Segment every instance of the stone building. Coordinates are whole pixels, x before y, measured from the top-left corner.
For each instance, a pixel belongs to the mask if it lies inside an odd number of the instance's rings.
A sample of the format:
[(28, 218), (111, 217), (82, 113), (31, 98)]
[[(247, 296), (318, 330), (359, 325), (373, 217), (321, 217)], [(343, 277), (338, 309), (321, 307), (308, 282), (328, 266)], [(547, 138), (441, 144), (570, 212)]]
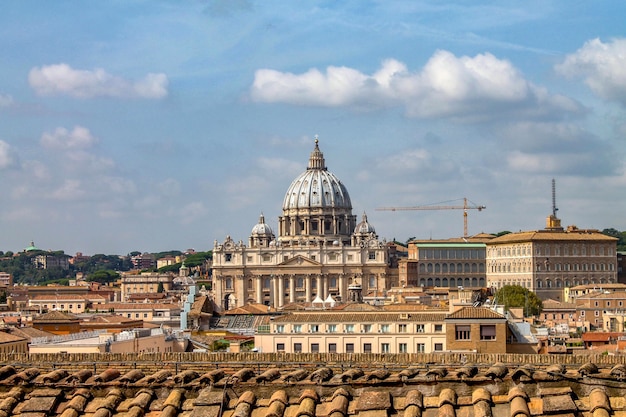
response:
[(485, 260), (486, 242), (495, 237), (489, 234), (480, 234), (472, 237), (437, 240), (414, 240), (408, 243), (408, 259), (400, 259), (399, 275), (400, 283), (415, 287), (472, 288), (481, 288), (486, 286), (486, 275)]
[(617, 253), (616, 249), (617, 239), (603, 234), (597, 230), (589, 229), (580, 229), (575, 226), (561, 227), (561, 221), (554, 215), (547, 217), (546, 228), (542, 230), (511, 233), (493, 239), (487, 242), (487, 277), (488, 285), (497, 288), (507, 285), (519, 285), (533, 291), (542, 299), (564, 300), (564, 288), (588, 284), (599, 285), (617, 283)]
[(364, 213), (360, 223), (352, 212), (352, 203), (346, 187), (326, 166), (325, 160), (316, 140), (314, 149), (310, 156), (307, 169), (293, 180), (283, 199), (282, 212), (278, 219), (278, 237), (262, 215), (252, 229), (246, 246), (242, 241), (237, 242), (229, 236), (222, 242), (215, 241), (213, 252), (213, 295), (217, 310), (221, 311), (251, 303), (257, 303), (279, 308), (289, 303), (305, 303), (332, 298), (336, 300), (346, 300), (348, 286), (354, 283), (361, 284), (364, 293), (386, 290), (392, 286), (393, 281), (397, 282), (397, 268), (390, 268), (388, 245), (380, 239)]

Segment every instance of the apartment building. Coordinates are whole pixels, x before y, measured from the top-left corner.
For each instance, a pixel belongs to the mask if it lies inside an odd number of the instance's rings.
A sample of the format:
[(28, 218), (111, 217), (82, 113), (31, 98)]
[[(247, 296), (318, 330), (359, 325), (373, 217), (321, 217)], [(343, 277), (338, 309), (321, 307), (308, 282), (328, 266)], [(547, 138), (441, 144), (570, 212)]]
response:
[(312, 353), (430, 353), (446, 350), (446, 336), (444, 322), (447, 311), (438, 310), (426, 311), (386, 311), (384, 307), (377, 307), (366, 304), (346, 304), (337, 309), (295, 311), (289, 315), (275, 317), (268, 325), (260, 327), (255, 338), (255, 345), (261, 352)]

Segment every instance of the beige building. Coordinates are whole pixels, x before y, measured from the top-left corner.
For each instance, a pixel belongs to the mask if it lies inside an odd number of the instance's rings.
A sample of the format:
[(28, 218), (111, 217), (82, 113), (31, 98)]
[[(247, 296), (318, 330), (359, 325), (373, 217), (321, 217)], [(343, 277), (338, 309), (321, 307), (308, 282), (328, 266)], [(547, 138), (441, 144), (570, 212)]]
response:
[(172, 274), (162, 274), (149, 272), (145, 272), (140, 274), (123, 274), (121, 280), (121, 293), (122, 301), (128, 301), (130, 294), (142, 294), (157, 293), (161, 288), (163, 292), (166, 292), (172, 290), (174, 277)]
[(360, 223), (352, 213), (352, 203), (346, 187), (337, 177), (326, 168), (325, 160), (316, 140), (306, 171), (296, 177), (287, 190), (282, 204), (282, 214), (278, 219), (278, 237), (266, 222), (263, 214), (252, 229), (247, 245), (228, 236), (223, 242), (215, 241), (213, 252), (213, 297), (219, 312), (250, 303), (259, 303), (280, 309), (290, 303), (305, 303), (332, 298), (338, 300), (346, 300), (348, 286), (354, 283), (362, 284), (364, 294), (389, 289), (397, 280), (397, 268), (389, 268), (388, 245), (380, 240), (364, 213)]
[(107, 311), (125, 317), (135, 319), (140, 319), (146, 322), (157, 324), (170, 324), (174, 323), (179, 324), (181, 308), (177, 304), (159, 303), (110, 303), (105, 306)]
[(326, 310), (321, 309), (315, 310), (295, 311), (287, 315), (277, 317), (267, 325), (260, 327), (255, 337), (255, 345), (261, 352), (312, 353), (432, 353), (446, 350), (446, 335), (444, 321), (447, 311), (437, 310), (428, 311), (405, 308), (403, 312), (394, 308), (389, 311), (384, 307), (353, 303)]
[(552, 215), (547, 218), (546, 228), (542, 230), (512, 233), (495, 238), (487, 242), (487, 284), (497, 289), (507, 285), (520, 285), (534, 292), (542, 299), (551, 298), (560, 301), (564, 300), (564, 288), (590, 284), (600, 286), (617, 282), (617, 273), (616, 238), (604, 235), (597, 230), (579, 229), (575, 226), (570, 226), (564, 229), (556, 216)]
[(102, 310), (107, 301), (102, 295), (92, 294), (81, 295), (77, 294), (60, 294), (56, 295), (50, 294), (41, 294), (30, 298), (28, 302), (29, 307), (42, 312), (55, 310), (68, 312), (74, 314), (78, 314), (86, 312), (91, 309), (96, 310)]

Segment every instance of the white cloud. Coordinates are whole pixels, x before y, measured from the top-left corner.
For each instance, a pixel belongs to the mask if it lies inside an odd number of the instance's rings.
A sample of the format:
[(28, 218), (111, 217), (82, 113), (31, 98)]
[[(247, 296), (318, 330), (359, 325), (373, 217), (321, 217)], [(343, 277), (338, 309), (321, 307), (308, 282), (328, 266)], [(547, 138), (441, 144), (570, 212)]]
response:
[(56, 128), (54, 132), (43, 132), (40, 142), (45, 148), (56, 149), (64, 149), (68, 150), (77, 149), (83, 149), (90, 148), (98, 142), (98, 139), (92, 135), (88, 128), (80, 126), (75, 126), (72, 131), (68, 131), (66, 128), (60, 127)]
[(54, 200), (76, 200), (82, 197), (86, 194), (80, 185), (82, 185), (80, 180), (72, 179), (66, 179), (61, 186), (54, 190), (49, 194), (49, 197)]
[(17, 163), (17, 157), (12, 147), (6, 142), (0, 139), (0, 170), (9, 168), (13, 166)]
[(14, 102), (12, 97), (11, 95), (1, 94), (0, 95), (0, 108), (6, 108), (12, 106)]
[(269, 69), (257, 69), (250, 93), (253, 100), (264, 102), (283, 102), (292, 104), (334, 107), (341, 106), (364, 107), (403, 106), (409, 116), (421, 118), (451, 117), (465, 119), (484, 119), (500, 117), (502, 113), (510, 112), (518, 115), (522, 112), (529, 117), (580, 111), (580, 107), (574, 100), (561, 96), (548, 94), (546, 90), (531, 83), (508, 61), (499, 59), (488, 53), (478, 55), (458, 57), (447, 51), (437, 51), (429, 60), (420, 72), (410, 73), (404, 63), (391, 59), (384, 61), (380, 69), (370, 76), (351, 68), (329, 66), (325, 74), (314, 68), (302, 74), (285, 73)]
[(583, 77), (586, 83), (595, 94), (605, 99), (614, 100), (626, 105), (626, 61), (626, 38), (614, 39), (610, 42), (604, 43), (597, 38), (587, 42), (574, 53), (567, 56), (564, 62), (555, 67), (557, 72), (568, 77)]
[(168, 77), (162, 73), (149, 73), (143, 79), (133, 82), (120, 77), (114, 76), (99, 68), (91, 71), (74, 69), (64, 63), (32, 68), (29, 74), (29, 84), (39, 95), (67, 95), (79, 98), (89, 98), (101, 96), (108, 97), (160, 99), (168, 96)]

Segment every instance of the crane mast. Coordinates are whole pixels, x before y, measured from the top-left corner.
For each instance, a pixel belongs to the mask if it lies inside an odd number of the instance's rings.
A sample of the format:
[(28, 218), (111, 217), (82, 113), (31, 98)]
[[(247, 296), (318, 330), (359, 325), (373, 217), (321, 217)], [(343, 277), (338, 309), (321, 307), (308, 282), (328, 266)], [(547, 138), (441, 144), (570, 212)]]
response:
[(468, 237), (468, 210), (474, 209), (481, 211), (487, 207), (483, 205), (477, 205), (473, 203), (468, 204), (468, 198), (463, 198), (463, 205), (423, 205), (419, 206), (397, 207), (384, 207), (376, 208), (377, 211), (398, 211), (421, 210), (439, 210), (458, 209), (463, 210), (464, 230), (464, 237)]

